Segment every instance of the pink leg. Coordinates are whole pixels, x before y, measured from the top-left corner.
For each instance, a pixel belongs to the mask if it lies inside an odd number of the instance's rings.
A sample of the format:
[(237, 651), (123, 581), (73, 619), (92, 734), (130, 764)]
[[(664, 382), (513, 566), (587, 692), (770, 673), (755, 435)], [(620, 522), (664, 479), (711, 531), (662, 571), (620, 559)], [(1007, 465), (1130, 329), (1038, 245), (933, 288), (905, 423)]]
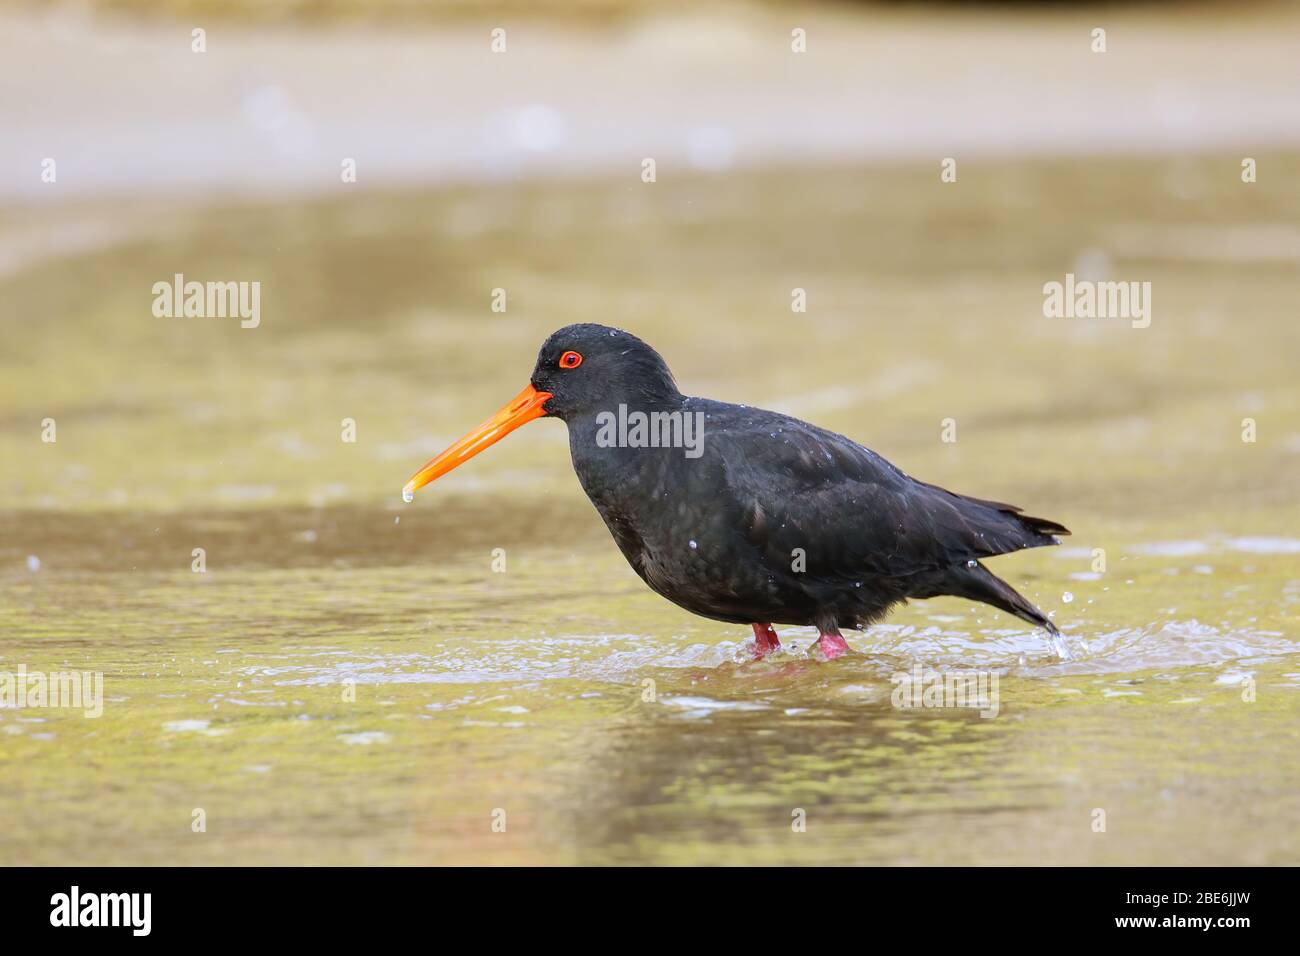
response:
[(828, 660), (834, 659), (847, 653), (850, 649), (846, 641), (839, 632), (837, 628), (831, 628), (822, 632), (819, 627), (819, 636), (817, 644), (823, 655)]
[(781, 647), (780, 642), (776, 632), (770, 623), (756, 623), (752, 625), (756, 640), (754, 651), (754, 658), (760, 659), (772, 651)]

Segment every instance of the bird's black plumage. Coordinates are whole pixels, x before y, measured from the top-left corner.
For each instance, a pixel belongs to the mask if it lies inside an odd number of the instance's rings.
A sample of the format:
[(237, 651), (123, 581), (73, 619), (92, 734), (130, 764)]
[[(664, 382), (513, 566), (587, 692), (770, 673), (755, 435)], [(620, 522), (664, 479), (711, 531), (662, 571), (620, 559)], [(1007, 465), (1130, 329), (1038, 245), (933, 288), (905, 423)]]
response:
[[(1070, 533), (1056, 522), (1024, 515), (1011, 505), (959, 495), (912, 478), (875, 453), (840, 435), (776, 412), (682, 395), (661, 356), (634, 335), (599, 325), (583, 324), (559, 329), (543, 345), (531, 380), (534, 388), (551, 394), (544, 411), (567, 421), (573, 465), (584, 488), (630, 564), (653, 590), (695, 614), (732, 623), (767, 622), (818, 626), (823, 632), (866, 627), (905, 599), (953, 595), (987, 603), (1055, 632), (1047, 617), (982, 565), (982, 559), (1024, 548), (1056, 544), (1054, 535)], [(630, 411), (698, 416), (703, 425), (698, 457), (688, 457), (681, 447), (606, 447), (597, 440), (603, 422), (622, 405)], [(562, 368), (560, 358), (571, 350), (583, 357), (578, 368)]]

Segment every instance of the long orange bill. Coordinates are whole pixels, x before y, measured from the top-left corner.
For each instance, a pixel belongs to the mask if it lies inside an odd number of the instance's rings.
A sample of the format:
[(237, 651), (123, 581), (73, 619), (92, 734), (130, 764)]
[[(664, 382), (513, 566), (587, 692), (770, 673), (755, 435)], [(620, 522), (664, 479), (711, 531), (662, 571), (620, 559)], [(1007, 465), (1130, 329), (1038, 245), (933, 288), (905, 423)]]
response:
[(403, 499), (410, 502), (416, 491), (495, 443), (520, 426), (546, 414), (542, 405), (552, 397), (551, 393), (538, 391), (530, 384), (491, 417), (428, 462), (408, 481), (403, 490)]

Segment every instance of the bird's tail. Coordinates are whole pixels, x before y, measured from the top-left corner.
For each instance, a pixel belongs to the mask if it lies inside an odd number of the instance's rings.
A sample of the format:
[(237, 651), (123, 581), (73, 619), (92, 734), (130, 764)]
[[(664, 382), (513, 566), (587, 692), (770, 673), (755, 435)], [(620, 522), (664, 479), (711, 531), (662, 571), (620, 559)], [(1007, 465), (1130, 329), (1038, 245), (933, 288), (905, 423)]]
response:
[(951, 568), (944, 580), (944, 593), (992, 605), (1025, 621), (1044, 628), (1053, 636), (1059, 635), (1057, 628), (1041, 611), (1006, 583), (978, 562), (973, 562), (973, 566), (964, 563)]

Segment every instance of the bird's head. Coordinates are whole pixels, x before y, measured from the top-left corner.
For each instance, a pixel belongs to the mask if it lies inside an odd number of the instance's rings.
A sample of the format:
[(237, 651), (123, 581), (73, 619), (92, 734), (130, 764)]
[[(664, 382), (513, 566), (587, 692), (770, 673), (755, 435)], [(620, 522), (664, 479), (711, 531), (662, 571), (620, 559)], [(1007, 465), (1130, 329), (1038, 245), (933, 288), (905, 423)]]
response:
[(474, 456), (520, 426), (539, 417), (552, 416), (567, 421), (577, 417), (615, 409), (620, 403), (632, 408), (660, 408), (683, 400), (665, 362), (654, 349), (630, 333), (597, 324), (574, 324), (556, 331), (543, 343), (528, 385), (498, 412), (427, 463), (407, 482), (402, 495), (409, 501), (415, 491)]
[(665, 362), (655, 350), (631, 333), (597, 324), (576, 324), (561, 329), (552, 334), (541, 347), (530, 381), (532, 387), (551, 396), (545, 403), (545, 413), (566, 420), (581, 415), (613, 408), (621, 402), (631, 407), (657, 406), (681, 400), (681, 395)]

